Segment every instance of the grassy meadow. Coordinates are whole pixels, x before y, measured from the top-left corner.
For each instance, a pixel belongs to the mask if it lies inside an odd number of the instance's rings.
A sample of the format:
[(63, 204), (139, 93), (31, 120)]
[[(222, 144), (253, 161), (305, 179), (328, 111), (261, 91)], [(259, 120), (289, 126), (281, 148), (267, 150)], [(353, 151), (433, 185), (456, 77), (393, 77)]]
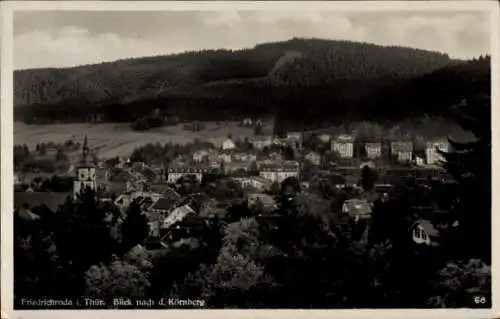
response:
[[(204, 130), (197, 132), (183, 130), (183, 124), (173, 126), (154, 129), (144, 132), (132, 131), (127, 123), (107, 123), (90, 125), (81, 123), (69, 124), (30, 125), (19, 122), (14, 122), (14, 145), (26, 144), (30, 149), (34, 149), (37, 143), (48, 142), (63, 143), (69, 140), (82, 143), (85, 134), (87, 135), (90, 148), (97, 153), (100, 158), (108, 158), (116, 156), (129, 156), (134, 149), (149, 143), (171, 143), (183, 144), (191, 142), (196, 138), (202, 141), (209, 141), (218, 146), (230, 134), (236, 138), (253, 137), (254, 129), (239, 126), (237, 122), (220, 122), (220, 126), (213, 122), (203, 122), (207, 125)], [(269, 124), (264, 126), (264, 133), (271, 133), (273, 127)]]

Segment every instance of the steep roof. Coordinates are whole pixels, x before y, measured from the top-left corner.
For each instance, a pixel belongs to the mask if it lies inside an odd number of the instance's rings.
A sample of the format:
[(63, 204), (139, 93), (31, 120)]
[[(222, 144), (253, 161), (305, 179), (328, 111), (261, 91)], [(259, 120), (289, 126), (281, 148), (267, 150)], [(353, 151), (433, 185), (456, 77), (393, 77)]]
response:
[(31, 212), (30, 210), (23, 207), (20, 207), (17, 212), (18, 216), (22, 219), (29, 221), (34, 221), (40, 219), (40, 216)]
[(28, 205), (31, 209), (38, 206), (44, 205), (52, 211), (55, 212), (58, 210), (59, 206), (63, 204), (66, 200), (68, 196), (71, 196), (71, 193), (58, 193), (36, 192), (14, 192), (14, 208), (19, 208), (24, 205)]
[(150, 206), (150, 209), (163, 210), (169, 210), (173, 208), (182, 198), (177, 192), (169, 187), (168, 187), (164, 189), (162, 193), (161, 192), (162, 197), (160, 198), (154, 203)]
[(261, 170), (296, 170), (300, 167), (299, 166), (298, 162), (294, 161), (259, 161), (261, 162), (257, 162), (258, 169)]
[(272, 184), (272, 182), (266, 178), (259, 176), (251, 176), (250, 179), (253, 180), (254, 180), (263, 184), (266, 186), (271, 186)]
[(196, 214), (194, 210), (188, 205), (184, 205), (175, 209), (170, 215), (166, 217), (164, 221), (164, 225), (165, 227), (169, 227), (173, 225), (178, 222), (182, 221), (187, 215), (192, 214)]
[(182, 196), (175, 191), (175, 190), (168, 186), (167, 186), (162, 193), (163, 196), (167, 198), (178, 199), (182, 198), (180, 197)]
[(352, 135), (346, 134), (342, 134), (337, 136), (331, 141), (334, 143), (350, 143), (354, 142), (354, 136)]
[(252, 198), (253, 199), (256, 201), (260, 202), (265, 206), (272, 206), (276, 204), (276, 202), (272, 196), (265, 194), (256, 193), (254, 194), (248, 194), (247, 198), (250, 199)]

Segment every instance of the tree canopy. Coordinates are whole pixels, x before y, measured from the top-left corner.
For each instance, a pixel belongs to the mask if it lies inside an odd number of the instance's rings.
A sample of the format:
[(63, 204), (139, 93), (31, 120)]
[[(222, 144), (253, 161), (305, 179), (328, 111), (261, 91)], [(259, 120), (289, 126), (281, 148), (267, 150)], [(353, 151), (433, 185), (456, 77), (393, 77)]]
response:
[[(271, 115), (280, 118), (276, 126), (281, 133), (301, 123), (315, 127), (347, 117), (353, 119), (391, 119), (406, 118), (413, 114), (440, 114), (450, 101), (456, 98), (457, 92), (473, 91), (488, 81), (489, 58), (466, 62), (452, 60), (445, 54), (408, 48), (386, 47), (365, 43), (312, 39), (293, 39), (288, 41), (258, 45), (251, 49), (236, 51), (212, 50), (119, 61), (66, 69), (49, 69), (21, 70), (15, 72), (15, 118), (26, 122), (43, 123), (84, 121), (131, 122), (134, 129), (142, 130), (161, 125), (175, 124), (181, 120), (224, 120)], [(301, 53), (290, 58), (290, 51)]]

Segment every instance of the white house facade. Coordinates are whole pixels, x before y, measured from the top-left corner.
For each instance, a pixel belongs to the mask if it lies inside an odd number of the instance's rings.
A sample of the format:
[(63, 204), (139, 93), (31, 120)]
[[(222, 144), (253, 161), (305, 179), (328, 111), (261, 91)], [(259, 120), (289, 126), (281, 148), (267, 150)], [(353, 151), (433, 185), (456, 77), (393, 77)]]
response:
[(380, 143), (365, 143), (365, 147), (366, 153), (368, 158), (373, 159), (380, 158), (382, 153), (382, 144)]
[(443, 139), (443, 140), (430, 141), (426, 143), (426, 158), (427, 164), (434, 164), (442, 160), (442, 156), (438, 153), (438, 149), (444, 152), (448, 152), (449, 150), (449, 145), (448, 141)]
[(167, 173), (168, 171), (167, 182), (170, 183), (176, 183), (179, 178), (186, 176), (195, 176), (197, 180), (201, 182), (202, 179), (204, 174), (208, 174), (212, 173), (216, 170), (214, 168), (208, 167), (199, 168), (195, 167), (179, 167), (175, 168), (168, 168)]
[(403, 162), (407, 161), (411, 161), (413, 157), (413, 143), (411, 142), (391, 142), (391, 154), (396, 155), (398, 160), (399, 161)]
[(225, 150), (235, 149), (236, 147), (235, 143), (232, 141), (233, 140), (229, 138), (225, 140), (222, 144), (222, 149)]
[(336, 138), (337, 139), (332, 140), (332, 150), (338, 153), (339, 153), (342, 158), (351, 158), (353, 157), (354, 143), (354, 139), (352, 136), (348, 135), (341, 135)]

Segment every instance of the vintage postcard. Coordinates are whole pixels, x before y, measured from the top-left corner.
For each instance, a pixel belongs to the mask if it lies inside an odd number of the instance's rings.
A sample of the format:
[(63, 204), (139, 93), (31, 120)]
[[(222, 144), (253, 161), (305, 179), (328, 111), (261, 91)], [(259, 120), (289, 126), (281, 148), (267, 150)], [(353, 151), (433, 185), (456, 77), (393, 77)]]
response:
[(291, 2), (225, 2), (67, 1), (42, 2), (2, 1), (1, 130), (2, 318), (128, 317), (146, 314), (160, 318), (180, 317), (431, 318), (498, 318), (498, 278), (493, 278), (500, 243), (493, 229), (499, 226), (494, 196), (496, 176), (494, 140), (498, 133), (500, 107), (498, 98), (499, 8), (495, 1)]

